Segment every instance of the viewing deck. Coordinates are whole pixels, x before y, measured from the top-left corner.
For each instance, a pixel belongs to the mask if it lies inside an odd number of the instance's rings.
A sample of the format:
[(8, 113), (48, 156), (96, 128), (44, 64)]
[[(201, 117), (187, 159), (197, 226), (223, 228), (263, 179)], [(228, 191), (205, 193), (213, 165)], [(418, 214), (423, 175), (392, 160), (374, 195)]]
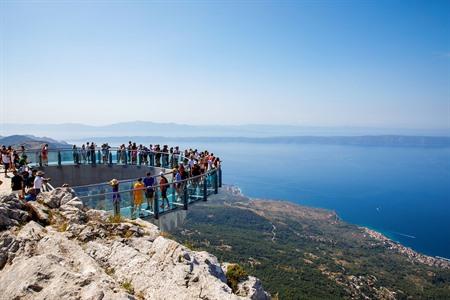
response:
[[(114, 202), (119, 198), (120, 215), (127, 218), (151, 218), (158, 219), (160, 216), (176, 210), (187, 210), (190, 205), (197, 201), (207, 201), (209, 195), (217, 194), (222, 184), (222, 173), (220, 163), (217, 167), (213, 165), (201, 175), (190, 177), (177, 181), (172, 168), (183, 165), (187, 171), (189, 167), (189, 159), (182, 154), (174, 154), (163, 152), (155, 152), (147, 153), (145, 157), (115, 148), (111, 148), (106, 151), (99, 149), (90, 152), (89, 158), (85, 153), (71, 149), (63, 149), (49, 150), (47, 160), (42, 155), (40, 150), (27, 150), (27, 157), (33, 161), (28, 166), (45, 172), (45, 177), (51, 178), (50, 184), (51, 188), (56, 188), (66, 184), (72, 188), (86, 207), (114, 213)], [(154, 180), (154, 185), (144, 188), (136, 189), (134, 185), (138, 178), (145, 178), (148, 172)], [(2, 172), (2, 182), (1, 191), (10, 192), (9, 178), (5, 178)], [(110, 182), (113, 178), (118, 180), (119, 190), (114, 192)], [(162, 176), (167, 179), (167, 183), (159, 184)], [(149, 199), (150, 193), (154, 196)]]

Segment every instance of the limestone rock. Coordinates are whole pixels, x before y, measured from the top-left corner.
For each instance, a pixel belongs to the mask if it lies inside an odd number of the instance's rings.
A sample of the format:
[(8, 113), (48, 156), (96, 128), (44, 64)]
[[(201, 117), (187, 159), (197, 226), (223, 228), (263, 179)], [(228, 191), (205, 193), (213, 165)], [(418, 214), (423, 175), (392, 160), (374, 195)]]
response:
[(248, 279), (238, 284), (238, 289), (236, 292), (237, 296), (247, 297), (253, 300), (267, 300), (271, 299), (269, 294), (265, 292), (259, 279), (256, 278), (252, 276), (249, 276)]
[(36, 201), (29, 201), (31, 202), (27, 202), (27, 205), (31, 211), (33, 217), (43, 224), (47, 225), (50, 223), (49, 210), (46, 206)]
[(9, 228), (13, 226), (17, 226), (21, 223), (28, 221), (32, 217), (26, 210), (25, 204), (20, 200), (14, 194), (10, 194), (0, 198), (0, 230)]
[(67, 188), (63, 187), (59, 187), (49, 192), (43, 192), (38, 195), (38, 200), (43, 202), (46, 205), (51, 208), (57, 208), (73, 199), (76, 195), (72, 188)]
[[(7, 226), (1, 228), (0, 235), (0, 299), (91, 299), (95, 300), (110, 299), (226, 299), (268, 299), (259, 282), (256, 278), (251, 277), (245, 282), (240, 283), (238, 293), (234, 294), (226, 282), (226, 278), (216, 257), (206, 252), (198, 252), (192, 251), (172, 240), (162, 237), (157, 227), (150, 223), (140, 220), (125, 220), (119, 223), (113, 223), (105, 213), (91, 210), (86, 212), (79, 200), (66, 190), (60, 190), (51, 194), (44, 194), (39, 202), (28, 202), (26, 205), (14, 196), (0, 197), (0, 216), (4, 216)], [(44, 201), (53, 197), (61, 197), (60, 202), (56, 199)], [(31, 218), (37, 220), (22, 224)]]

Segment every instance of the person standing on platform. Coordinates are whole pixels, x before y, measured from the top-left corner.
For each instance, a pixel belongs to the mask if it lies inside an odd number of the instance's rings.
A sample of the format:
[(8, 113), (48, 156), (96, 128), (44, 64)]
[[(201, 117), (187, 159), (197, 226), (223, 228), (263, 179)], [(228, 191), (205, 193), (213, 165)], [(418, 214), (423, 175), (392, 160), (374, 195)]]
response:
[(163, 172), (160, 172), (160, 178), (161, 176), (160, 183), (160, 187), (162, 202), (160, 207), (163, 209), (164, 209), (164, 200), (166, 200), (167, 201), (168, 209), (170, 209), (170, 203), (167, 197), (168, 181)]
[(42, 147), (41, 151), (41, 155), (42, 161), (43, 166), (48, 166), (48, 144), (46, 144)]
[(112, 185), (112, 193), (113, 191), (112, 197), (114, 212), (114, 217), (119, 218), (120, 218), (120, 202), (121, 200), (119, 190), (119, 182), (117, 179), (113, 179), (110, 182), (111, 187)]
[(142, 216), (141, 211), (141, 206), (143, 202), (145, 187), (144, 183), (142, 182), (142, 178), (139, 178), (135, 183), (133, 187), (133, 206), (132, 217), (136, 218), (137, 215)]
[(151, 210), (153, 209), (153, 205), (154, 191), (153, 186), (155, 185), (155, 181), (154, 177), (151, 176), (151, 173), (147, 173), (146, 176), (143, 181), (146, 188), (145, 194), (147, 203), (147, 207), (146, 210)]

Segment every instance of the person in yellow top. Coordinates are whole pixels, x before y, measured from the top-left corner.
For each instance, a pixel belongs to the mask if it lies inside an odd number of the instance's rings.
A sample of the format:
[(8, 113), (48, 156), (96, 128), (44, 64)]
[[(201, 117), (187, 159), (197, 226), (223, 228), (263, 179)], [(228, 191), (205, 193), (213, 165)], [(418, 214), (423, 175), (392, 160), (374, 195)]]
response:
[(141, 211), (141, 206), (143, 202), (144, 198), (145, 185), (142, 181), (142, 178), (140, 178), (134, 183), (133, 188), (133, 206), (132, 217), (134, 214), (134, 219), (139, 212), (139, 216), (144, 216), (140, 213)]

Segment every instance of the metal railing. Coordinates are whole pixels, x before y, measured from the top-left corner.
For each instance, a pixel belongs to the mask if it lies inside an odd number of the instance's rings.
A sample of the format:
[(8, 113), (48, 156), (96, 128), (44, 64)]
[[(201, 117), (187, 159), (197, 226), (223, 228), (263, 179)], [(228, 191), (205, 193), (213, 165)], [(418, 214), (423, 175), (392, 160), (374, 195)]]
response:
[[(218, 189), (221, 185), (222, 178), (222, 174), (220, 166), (207, 171), (203, 174), (178, 181), (175, 180), (175, 176), (168, 178), (165, 176), (168, 182), (164, 184), (156, 184), (143, 188), (135, 188), (134, 185), (136, 181), (128, 180), (119, 181), (119, 190), (115, 192), (109, 183), (105, 183), (93, 185), (73, 187), (78, 196), (85, 206), (90, 208), (103, 210), (129, 218), (149, 218), (153, 217), (158, 219), (160, 215), (178, 209), (182, 209), (187, 210), (192, 203), (198, 201), (207, 201), (209, 195), (218, 193)], [(159, 175), (153, 177), (156, 182), (162, 177)]]
[(30, 149), (26, 151), (29, 160), (32, 160), (30, 165), (44, 167), (42, 166), (56, 165), (58, 166), (72, 164), (78, 165), (87, 164), (94, 165), (101, 164), (142, 165), (146, 165), (155, 167), (172, 168), (176, 166), (183, 160), (188, 160), (184, 157), (184, 153), (175, 153), (147, 150), (134, 150), (122, 149), (115, 147), (106, 148), (84, 149), (78, 148), (74, 149), (66, 148), (52, 149), (44, 152), (40, 149)]
[[(165, 184), (158, 184), (142, 189), (134, 189), (135, 179), (119, 180), (119, 190), (114, 192), (111, 185), (107, 183), (94, 184), (72, 187), (77, 195), (86, 207), (103, 210), (130, 218), (140, 217), (145, 218), (153, 217), (157, 219), (160, 215), (180, 208), (187, 210), (190, 204), (197, 201), (207, 201), (209, 195), (218, 193), (218, 188), (222, 186), (222, 172), (220, 164), (200, 175), (191, 177), (176, 182), (171, 171), (164, 174), (169, 182)], [(35, 159), (30, 165), (42, 167), (49, 166), (78, 165), (133, 165), (155, 167), (167, 169), (176, 167), (181, 163), (187, 166), (189, 159), (184, 156), (184, 152), (175, 153), (145, 150), (131, 150), (114, 147), (105, 148), (85, 149), (62, 148), (49, 150), (44, 154), (41, 149), (27, 150), (28, 158), (31, 153)], [(152, 176), (155, 182), (159, 182), (161, 175)]]

